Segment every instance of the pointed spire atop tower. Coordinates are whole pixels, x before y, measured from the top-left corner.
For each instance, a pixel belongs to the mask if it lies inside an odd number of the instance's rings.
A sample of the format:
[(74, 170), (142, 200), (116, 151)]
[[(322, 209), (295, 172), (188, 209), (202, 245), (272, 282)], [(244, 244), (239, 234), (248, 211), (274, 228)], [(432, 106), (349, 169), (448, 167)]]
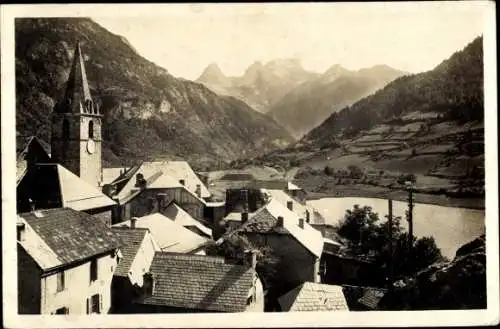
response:
[(74, 53), (73, 62), (67, 83), (64, 97), (59, 107), (59, 113), (85, 113), (98, 114), (97, 109), (92, 99), (87, 79), (83, 54), (82, 54), (80, 41), (77, 41)]

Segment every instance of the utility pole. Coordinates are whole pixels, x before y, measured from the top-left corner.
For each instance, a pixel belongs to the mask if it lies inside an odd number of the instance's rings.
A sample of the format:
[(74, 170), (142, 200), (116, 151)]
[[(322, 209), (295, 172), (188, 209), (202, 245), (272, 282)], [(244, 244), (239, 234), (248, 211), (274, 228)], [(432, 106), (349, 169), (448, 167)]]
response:
[(389, 234), (389, 278), (388, 287), (391, 288), (393, 284), (393, 208), (392, 199), (389, 199), (388, 202), (389, 212), (388, 212)]
[(413, 199), (413, 186), (410, 182), (408, 185), (408, 190), (409, 194), (408, 199), (408, 214), (407, 218), (409, 226), (409, 235), (408, 248), (410, 255), (411, 256), (413, 244), (413, 210), (414, 206)]

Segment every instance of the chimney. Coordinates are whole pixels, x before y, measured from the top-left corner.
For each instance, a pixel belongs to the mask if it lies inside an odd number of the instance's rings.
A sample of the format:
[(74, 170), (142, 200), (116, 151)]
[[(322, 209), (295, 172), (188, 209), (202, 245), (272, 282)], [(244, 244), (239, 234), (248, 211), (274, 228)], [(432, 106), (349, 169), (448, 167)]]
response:
[(291, 211), (293, 211), (293, 201), (287, 201), (287, 208)]
[(304, 219), (303, 218), (299, 218), (299, 227), (303, 229), (304, 227)]
[(132, 228), (136, 228), (136, 221), (139, 219), (136, 217), (131, 217), (130, 226)]
[(152, 295), (154, 292), (155, 282), (153, 274), (150, 272), (143, 274), (143, 288), (146, 296), (152, 296)]
[(18, 222), (16, 226), (17, 232), (17, 241), (24, 241), (25, 228), (25, 224), (21, 222)]
[(310, 223), (310, 214), (309, 210), (306, 210), (306, 222), (309, 223)]
[(244, 263), (250, 267), (255, 270), (257, 263), (257, 255), (255, 250), (246, 250), (244, 253)]
[(135, 187), (139, 187), (141, 188), (145, 187), (146, 183), (146, 179), (145, 181), (144, 176), (142, 173), (138, 173), (136, 176), (136, 182)]
[(201, 199), (201, 186), (202, 185), (198, 184), (197, 183), (195, 192), (199, 199), (200, 197)]
[(115, 194), (114, 187), (113, 185), (109, 184), (105, 184), (102, 189), (103, 193), (108, 196), (111, 197)]
[(167, 194), (165, 193), (158, 193), (156, 196), (158, 207), (158, 211), (162, 212), (161, 211), (167, 206)]
[(284, 218), (281, 216), (280, 215), (277, 219), (277, 223), (276, 225), (277, 227), (281, 227), (281, 229), (284, 225)]
[(248, 213), (249, 212), (245, 211), (241, 213), (241, 222), (242, 224), (247, 222), (248, 220)]

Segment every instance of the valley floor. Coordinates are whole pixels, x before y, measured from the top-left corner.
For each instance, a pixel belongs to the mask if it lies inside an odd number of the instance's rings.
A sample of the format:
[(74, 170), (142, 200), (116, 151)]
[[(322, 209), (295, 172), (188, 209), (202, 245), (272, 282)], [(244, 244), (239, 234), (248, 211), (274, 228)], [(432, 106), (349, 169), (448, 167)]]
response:
[[(403, 190), (397, 190), (378, 186), (374, 186), (361, 184), (347, 186), (343, 185), (335, 186), (335, 188), (318, 192), (309, 192), (309, 199), (317, 199), (329, 197), (364, 197), (388, 199), (390, 198), (396, 201), (406, 201), (408, 197), (408, 193)], [(485, 202), (484, 198), (477, 197), (469, 198), (462, 198), (450, 197), (443, 195), (439, 195), (424, 193), (414, 193), (414, 200), (416, 203), (420, 203), (451, 207), (467, 208), (474, 209), (485, 209)], [(296, 180), (297, 185), (302, 186), (307, 185), (300, 180)]]

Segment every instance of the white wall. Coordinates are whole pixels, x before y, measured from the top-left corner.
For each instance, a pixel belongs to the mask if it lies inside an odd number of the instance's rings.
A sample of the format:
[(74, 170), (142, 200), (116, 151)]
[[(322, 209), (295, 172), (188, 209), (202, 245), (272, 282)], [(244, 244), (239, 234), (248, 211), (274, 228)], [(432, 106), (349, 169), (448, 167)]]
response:
[(87, 299), (96, 294), (100, 294), (102, 299), (101, 305), (102, 305), (101, 313), (103, 314), (109, 311), (111, 300), (111, 282), (117, 263), (117, 256), (106, 255), (98, 259), (98, 276), (96, 281), (90, 283), (90, 261), (78, 266), (64, 271), (65, 281), (65, 289), (57, 293), (57, 274), (50, 275), (41, 279), (41, 314), (50, 314), (60, 308), (65, 307), (69, 308), (69, 314), (86, 314), (87, 306)]
[(131, 273), (129, 273), (129, 278), (132, 284), (137, 284), (142, 288), (143, 282), (143, 275), (149, 271), (157, 246), (153, 239), (152, 235), (148, 231), (145, 236), (144, 240), (134, 260), (131, 265)]

